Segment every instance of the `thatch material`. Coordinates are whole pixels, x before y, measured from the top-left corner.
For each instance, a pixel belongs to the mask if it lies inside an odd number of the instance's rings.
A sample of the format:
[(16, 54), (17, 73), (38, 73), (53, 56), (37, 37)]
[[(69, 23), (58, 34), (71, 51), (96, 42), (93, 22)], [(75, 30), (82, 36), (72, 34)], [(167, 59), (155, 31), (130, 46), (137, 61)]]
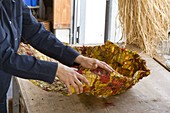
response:
[(166, 40), (168, 36), (168, 30), (170, 27), (170, 0), (118, 0), (119, 10), (119, 17), (123, 30), (123, 34), (125, 38), (127, 43), (134, 44), (135, 44), (144, 50), (146, 50), (146, 52), (152, 55), (154, 52), (158, 44), (161, 40)]

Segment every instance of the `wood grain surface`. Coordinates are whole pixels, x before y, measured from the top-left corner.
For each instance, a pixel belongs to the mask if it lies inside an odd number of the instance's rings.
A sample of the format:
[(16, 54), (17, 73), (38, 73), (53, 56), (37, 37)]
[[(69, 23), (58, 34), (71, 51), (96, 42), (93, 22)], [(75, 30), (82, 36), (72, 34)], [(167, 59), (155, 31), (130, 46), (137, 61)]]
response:
[(54, 5), (53, 10), (53, 29), (57, 29), (70, 28), (71, 16), (71, 0), (53, 0), (53, 7)]

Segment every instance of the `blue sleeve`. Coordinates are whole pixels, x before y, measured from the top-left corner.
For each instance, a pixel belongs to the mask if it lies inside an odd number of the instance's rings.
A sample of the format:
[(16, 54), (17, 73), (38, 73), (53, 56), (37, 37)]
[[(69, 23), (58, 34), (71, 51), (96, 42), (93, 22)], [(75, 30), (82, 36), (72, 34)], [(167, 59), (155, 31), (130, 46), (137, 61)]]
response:
[(70, 66), (73, 65), (75, 59), (79, 54), (79, 53), (71, 48), (71, 47), (63, 45), (55, 36), (55, 35), (50, 32), (46, 30), (45, 30), (44, 26), (35, 19), (31, 13), (30, 9), (24, 4), (23, 5), (23, 25), (22, 34), (23, 38), (35, 48), (46, 55), (55, 59), (66, 65)]
[[(11, 46), (12, 46), (10, 40), (8, 39), (12, 38), (8, 36), (10, 35), (7, 35), (0, 22), (0, 70), (1, 70), (10, 74), (15, 75), (19, 77), (29, 79), (33, 79), (42, 80), (46, 82), (51, 83), (54, 81), (55, 76), (58, 64), (56, 63), (49, 62), (38, 60), (36, 58), (29, 56), (23, 55), (19, 55), (15, 52)], [(1, 74), (0, 76), (2, 76)]]

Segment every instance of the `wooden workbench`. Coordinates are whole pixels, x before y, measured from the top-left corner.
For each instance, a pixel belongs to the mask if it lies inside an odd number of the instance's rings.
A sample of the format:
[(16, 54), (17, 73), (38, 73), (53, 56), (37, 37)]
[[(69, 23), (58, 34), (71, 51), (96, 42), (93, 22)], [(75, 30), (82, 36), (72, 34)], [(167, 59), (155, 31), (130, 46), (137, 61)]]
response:
[(110, 97), (105, 99), (93, 97), (94, 96), (77, 95), (73, 95), (68, 97), (56, 92), (47, 92), (42, 90), (27, 80), (17, 78), (17, 80), (22, 98), (23, 98), (28, 113), (170, 113), (170, 72), (169, 72), (160, 65), (154, 60), (148, 56), (143, 54), (140, 55), (146, 60), (147, 64), (147, 65), (151, 71), (151, 73), (148, 77), (144, 78), (138, 83), (136, 85), (126, 92), (120, 95)]

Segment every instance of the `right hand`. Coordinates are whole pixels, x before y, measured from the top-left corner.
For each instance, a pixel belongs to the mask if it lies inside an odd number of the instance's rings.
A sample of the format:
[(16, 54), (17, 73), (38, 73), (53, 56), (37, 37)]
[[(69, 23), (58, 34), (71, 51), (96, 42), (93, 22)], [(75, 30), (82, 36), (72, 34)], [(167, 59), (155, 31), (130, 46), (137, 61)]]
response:
[(64, 65), (60, 63), (58, 63), (58, 68), (56, 74), (56, 75), (59, 79), (60, 81), (64, 82), (68, 90), (69, 94), (72, 94), (71, 86), (74, 88), (77, 94), (83, 93), (83, 87), (82, 82), (83, 82), (88, 85), (89, 85), (89, 83), (87, 79), (82, 75), (78, 73), (76, 68), (71, 68)]

